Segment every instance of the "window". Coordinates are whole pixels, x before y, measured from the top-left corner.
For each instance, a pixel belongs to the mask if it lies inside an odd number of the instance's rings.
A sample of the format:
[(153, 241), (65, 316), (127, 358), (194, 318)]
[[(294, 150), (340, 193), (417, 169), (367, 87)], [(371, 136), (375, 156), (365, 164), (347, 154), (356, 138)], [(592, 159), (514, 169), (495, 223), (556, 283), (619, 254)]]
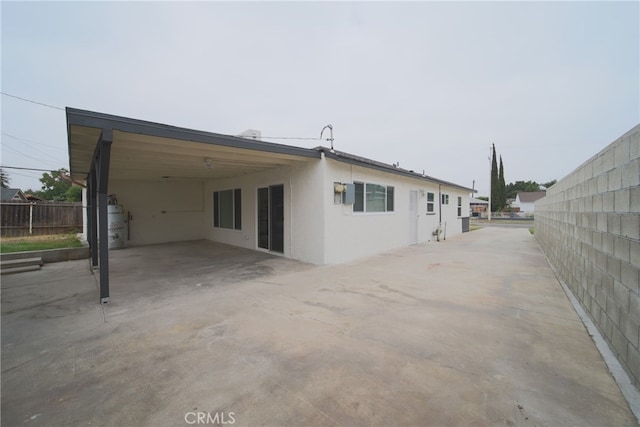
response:
[(442, 201), (441, 203), (444, 205), (448, 205), (449, 203), (449, 195), (447, 194), (443, 194), (441, 195)]
[(353, 206), (353, 212), (394, 212), (394, 186), (385, 186), (377, 184), (356, 182), (354, 183), (355, 189), (355, 200)]
[(434, 210), (434, 199), (435, 201), (434, 193), (432, 192), (427, 192), (427, 214), (431, 214), (435, 213)]
[(363, 212), (364, 210), (364, 185), (365, 184), (356, 182), (355, 184), (354, 182), (355, 188), (355, 201), (353, 205), (353, 211), (356, 212)]
[(366, 183), (366, 212), (384, 212), (386, 208), (385, 197), (386, 199), (386, 190), (384, 186), (376, 184)]
[(386, 207), (387, 212), (393, 212), (394, 210), (394, 187), (392, 186), (388, 186), (387, 189), (387, 198)]
[(462, 197), (458, 197), (457, 200), (457, 216), (460, 217), (462, 216)]
[(221, 228), (241, 230), (241, 190), (238, 189), (231, 190), (217, 191), (213, 193), (213, 205), (214, 227)]

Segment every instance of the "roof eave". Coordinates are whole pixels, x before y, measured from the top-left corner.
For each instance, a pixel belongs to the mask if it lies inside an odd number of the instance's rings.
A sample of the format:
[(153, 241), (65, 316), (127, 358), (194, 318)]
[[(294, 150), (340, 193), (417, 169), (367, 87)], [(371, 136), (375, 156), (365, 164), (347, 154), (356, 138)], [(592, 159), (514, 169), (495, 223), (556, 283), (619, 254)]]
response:
[(324, 153), (326, 157), (342, 162), (357, 165), (364, 167), (389, 173), (391, 173), (438, 184), (452, 187), (464, 190), (471, 193), (477, 193), (477, 190), (439, 179), (426, 175), (419, 174), (405, 169), (363, 158), (357, 159), (346, 153), (340, 153), (325, 147), (316, 147), (316, 150)]
[(319, 158), (320, 154), (316, 150), (260, 141), (250, 140), (245, 138), (184, 128), (135, 119), (66, 107), (68, 139), (68, 148), (71, 149), (71, 137), (70, 126), (81, 126), (102, 129), (109, 129), (152, 136), (225, 146), (236, 148), (314, 158)]

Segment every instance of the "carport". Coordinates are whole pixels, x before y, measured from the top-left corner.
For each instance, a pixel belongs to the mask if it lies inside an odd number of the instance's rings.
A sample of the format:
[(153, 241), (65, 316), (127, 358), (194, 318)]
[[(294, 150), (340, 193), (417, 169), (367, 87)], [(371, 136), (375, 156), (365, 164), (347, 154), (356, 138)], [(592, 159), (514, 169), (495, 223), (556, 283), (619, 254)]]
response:
[(77, 181), (86, 182), (87, 190), (86, 205), (87, 213), (86, 234), (90, 247), (92, 268), (99, 271), (100, 303), (109, 302), (109, 265), (107, 208), (110, 183), (113, 179), (147, 181), (158, 181), (170, 179), (199, 182), (233, 178), (320, 158), (320, 152), (315, 150), (265, 142), (257, 140), (194, 130), (66, 107), (69, 156), (71, 177)]

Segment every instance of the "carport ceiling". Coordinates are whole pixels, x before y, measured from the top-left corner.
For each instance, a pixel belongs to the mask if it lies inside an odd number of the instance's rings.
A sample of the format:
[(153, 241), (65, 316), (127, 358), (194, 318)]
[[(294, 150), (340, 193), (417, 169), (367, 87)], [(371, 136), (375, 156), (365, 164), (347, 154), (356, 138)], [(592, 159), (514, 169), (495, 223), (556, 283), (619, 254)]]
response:
[(113, 129), (113, 141), (111, 149), (110, 179), (160, 180), (164, 177), (194, 179), (218, 179), (239, 176), (321, 157), (320, 153), (315, 150), (181, 128), (97, 113), (67, 108), (68, 139), (71, 176), (77, 180), (85, 180), (89, 171), (97, 142), (103, 129)]

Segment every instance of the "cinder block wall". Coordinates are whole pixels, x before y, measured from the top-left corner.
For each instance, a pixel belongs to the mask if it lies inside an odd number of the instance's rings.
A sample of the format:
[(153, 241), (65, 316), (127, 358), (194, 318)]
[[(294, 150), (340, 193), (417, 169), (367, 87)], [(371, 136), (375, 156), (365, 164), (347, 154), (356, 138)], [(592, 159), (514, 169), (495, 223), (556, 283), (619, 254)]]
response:
[(546, 196), (535, 203), (535, 237), (561, 277), (589, 314), (630, 376), (636, 388), (640, 388), (640, 209), (640, 124), (580, 166), (573, 172), (548, 190)]

